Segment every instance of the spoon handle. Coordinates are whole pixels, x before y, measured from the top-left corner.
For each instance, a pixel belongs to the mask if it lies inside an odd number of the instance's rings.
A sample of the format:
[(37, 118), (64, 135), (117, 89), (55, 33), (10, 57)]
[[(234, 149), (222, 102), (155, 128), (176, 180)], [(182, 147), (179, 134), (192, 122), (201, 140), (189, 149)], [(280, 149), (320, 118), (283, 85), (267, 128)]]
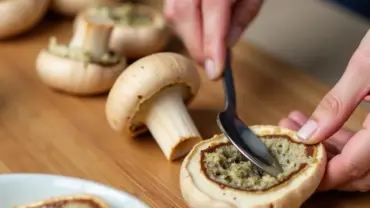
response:
[(225, 66), (223, 76), (223, 80), (225, 92), (225, 108), (230, 110), (234, 110), (235, 112), (236, 106), (236, 96), (234, 84), (232, 71), (231, 64), (231, 54), (230, 49), (227, 49), (226, 51), (226, 55)]

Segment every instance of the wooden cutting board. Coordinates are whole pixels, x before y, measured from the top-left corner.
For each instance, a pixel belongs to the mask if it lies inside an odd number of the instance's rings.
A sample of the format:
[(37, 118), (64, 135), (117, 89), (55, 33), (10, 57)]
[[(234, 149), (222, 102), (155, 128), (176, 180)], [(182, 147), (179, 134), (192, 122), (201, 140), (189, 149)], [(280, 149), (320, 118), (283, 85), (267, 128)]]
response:
[[(105, 118), (104, 109), (106, 95), (90, 97), (75, 97), (53, 91), (41, 83), (35, 72), (35, 59), (38, 53), (48, 42), (49, 37), (55, 35), (60, 41), (67, 42), (71, 34), (71, 20), (62, 20), (49, 16), (46, 20), (29, 33), (0, 43), (0, 172), (5, 173), (31, 172), (59, 174), (68, 176), (81, 177), (103, 183), (120, 189), (134, 195), (151, 206), (160, 208), (171, 207), (186, 207), (180, 194), (178, 179), (181, 161), (171, 162), (167, 161), (153, 139), (149, 136), (134, 139), (123, 137), (111, 130)], [(329, 88), (292, 67), (276, 59), (247, 43), (239, 43), (234, 49), (234, 66), (238, 100), (238, 108), (240, 116), (248, 124), (276, 124), (293, 109), (298, 109), (308, 113), (312, 111)], [(204, 139), (220, 132), (216, 124), (216, 113), (223, 108), (223, 91), (221, 83), (207, 81), (202, 70), (200, 70), (203, 82), (200, 92), (189, 108), (193, 118)], [(303, 207), (341, 207), (370, 207), (370, 194), (323, 193), (311, 198)], [(358, 130), (367, 112), (362, 109), (358, 109), (354, 115), (348, 122), (347, 127)], [(169, 51), (185, 52), (177, 40), (170, 44)]]

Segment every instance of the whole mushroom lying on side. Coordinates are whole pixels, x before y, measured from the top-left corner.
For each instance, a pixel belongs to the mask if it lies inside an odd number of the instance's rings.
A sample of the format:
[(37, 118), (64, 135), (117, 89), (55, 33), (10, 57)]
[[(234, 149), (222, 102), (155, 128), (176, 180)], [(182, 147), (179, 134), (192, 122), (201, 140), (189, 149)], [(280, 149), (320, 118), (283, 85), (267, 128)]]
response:
[(29, 30), (35, 26), (44, 16), (49, 6), (50, 0), (9, 0), (7, 1), (0, 1), (0, 14), (1, 18), (0, 25), (0, 39), (2, 39), (17, 35)]
[(195, 67), (191, 61), (179, 54), (168, 52), (154, 54), (141, 58), (129, 66), (116, 81), (108, 96), (106, 106), (106, 113), (107, 119), (111, 127), (115, 130), (121, 132), (126, 136), (135, 136), (147, 130), (148, 128), (168, 160), (174, 160), (183, 156), (189, 152), (195, 143), (199, 142), (201, 137), (188, 112), (185, 104), (189, 103), (196, 94), (200, 86), (200, 77)]
[(113, 6), (96, 6), (90, 7), (82, 12), (75, 18), (75, 23), (80, 21), (81, 14), (86, 13), (97, 14), (102, 13), (108, 15), (115, 23), (115, 27), (112, 34), (110, 44), (111, 48), (128, 58), (138, 58), (158, 52), (160, 52), (167, 44), (171, 35), (171, 32), (162, 13), (149, 6), (142, 4), (124, 3)]
[(187, 156), (182, 164), (180, 176), (180, 185), (182, 194), (189, 207), (196, 208), (269, 208), (273, 207), (286, 208), (298, 208), (314, 193), (320, 182), (324, 174), (326, 163), (326, 153), (323, 144), (310, 145), (306, 145), (299, 142), (296, 132), (283, 128), (275, 126), (251, 126), (252, 130), (257, 134), (266, 145), (272, 154), (283, 168), (284, 172), (275, 178), (263, 172), (254, 165), (240, 153), (229, 141), (224, 135), (217, 135), (210, 139), (203, 141), (196, 145)]
[(52, 38), (47, 49), (43, 49), (39, 54), (36, 61), (36, 66), (37, 72), (42, 81), (47, 85), (58, 90), (67, 92), (73, 94), (78, 94), (85, 95), (102, 93), (108, 91), (113, 85), (115, 80), (126, 67), (126, 59), (119, 54), (111, 51), (109, 47), (110, 36), (113, 29), (113, 23), (103, 15), (102, 16), (85, 14), (82, 18), (75, 30), (72, 39), (68, 45), (58, 44), (55, 38)]
[(90, 6), (97, 5), (95, 4), (113, 5), (119, 2), (121, 2), (124, 0), (51, 0), (51, 10), (57, 13), (67, 16), (72, 16), (70, 17), (77, 15), (77, 14)]

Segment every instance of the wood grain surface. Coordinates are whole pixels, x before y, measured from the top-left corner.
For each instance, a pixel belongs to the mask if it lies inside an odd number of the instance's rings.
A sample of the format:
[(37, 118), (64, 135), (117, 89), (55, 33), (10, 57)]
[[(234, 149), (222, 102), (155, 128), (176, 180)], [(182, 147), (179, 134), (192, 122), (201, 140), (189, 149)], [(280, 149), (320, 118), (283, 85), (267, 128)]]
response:
[[(182, 199), (179, 188), (179, 168), (182, 161), (168, 162), (154, 140), (148, 135), (137, 139), (125, 138), (111, 130), (106, 121), (104, 110), (106, 95), (90, 97), (76, 97), (53, 91), (41, 83), (35, 72), (35, 59), (38, 53), (47, 43), (50, 36), (54, 36), (64, 42), (69, 40), (71, 33), (71, 20), (61, 20), (49, 14), (44, 22), (27, 34), (0, 42), (0, 173), (48, 173), (79, 177), (103, 183), (132, 194), (152, 207), (162, 208), (179, 207), (186, 207)], [(292, 67), (269, 56), (261, 50), (254, 47), (247, 43), (239, 43), (234, 49), (233, 64), (237, 88), (238, 110), (241, 118), (248, 124), (275, 124), (292, 110), (297, 109), (310, 113), (329, 88)], [(216, 124), (216, 113), (223, 108), (223, 96), (222, 83), (207, 81), (202, 70), (199, 70), (203, 79), (202, 87), (194, 102), (189, 106), (191, 114), (203, 137), (207, 138), (220, 132)], [(330, 192), (314, 195), (304, 206), (305, 208), (318, 207), (361, 208), (370, 206), (370, 195), (366, 193), (338, 193)], [(356, 129), (360, 128), (366, 112), (359, 108), (347, 124), (348, 128)], [(174, 41), (167, 50), (184, 52), (178, 41)]]

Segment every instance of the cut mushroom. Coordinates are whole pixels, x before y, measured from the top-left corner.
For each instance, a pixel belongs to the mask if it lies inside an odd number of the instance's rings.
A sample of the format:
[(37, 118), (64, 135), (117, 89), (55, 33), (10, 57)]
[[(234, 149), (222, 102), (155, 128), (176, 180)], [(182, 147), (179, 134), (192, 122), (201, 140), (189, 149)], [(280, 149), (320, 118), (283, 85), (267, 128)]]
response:
[(0, 39), (2, 39), (17, 35), (27, 31), (34, 27), (38, 23), (39, 23), (44, 16), (49, 6), (50, 0), (13, 0), (11, 1), (0, 1), (0, 13), (1, 17), (0, 26)]
[(323, 144), (309, 145), (301, 144), (296, 132), (284, 128), (273, 126), (262, 125), (250, 127), (256, 134), (266, 145), (272, 154), (278, 161), (285, 171), (276, 178), (263, 172), (254, 165), (247, 159), (243, 157), (224, 135), (217, 135), (210, 139), (203, 141), (196, 145), (187, 156), (182, 164), (180, 176), (180, 184), (182, 195), (189, 207), (196, 208), (240, 208), (244, 207), (253, 208), (269, 208), (273, 207), (290, 208), (298, 208), (314, 193), (322, 178), (325, 170), (326, 162), (326, 153)]
[(162, 13), (149, 6), (141, 4), (125, 3), (116, 6), (94, 6), (82, 12), (76, 18), (75, 23), (81, 20), (81, 14), (85, 13), (96, 14), (105, 14), (116, 23), (112, 34), (110, 44), (111, 48), (128, 58), (138, 58), (158, 52), (159, 52), (165, 47), (169, 40), (171, 33), (169, 28)]
[(82, 195), (65, 196), (59, 197), (55, 197), (44, 200), (42, 200), (25, 205), (20, 206), (16, 206), (13, 208), (50, 208), (68, 208), (66, 207), (73, 208), (110, 208), (106, 202), (99, 198), (95, 196), (89, 195), (84, 195), (80, 194)]
[(201, 137), (188, 112), (186, 106), (193, 98), (196, 94), (200, 86), (200, 77), (195, 67), (191, 61), (179, 54), (168, 52), (154, 54), (141, 58), (129, 66), (119, 77), (109, 93), (106, 105), (106, 113), (108, 122), (113, 129), (120, 132), (127, 136), (135, 136), (147, 130), (148, 128), (168, 160), (174, 160), (183, 156), (189, 152), (195, 143), (199, 142)]
[(76, 15), (80, 12), (89, 7), (92, 6), (99, 4), (104, 5), (114, 5), (118, 3), (118, 2), (122, 2), (124, 0), (50, 0), (52, 1), (51, 6), (51, 10), (59, 14), (60, 14), (71, 17)]
[(116, 52), (112, 52), (109, 48), (109, 41), (111, 33), (113, 29), (113, 23), (108, 19), (103, 16), (92, 16), (85, 14), (74, 32), (72, 39), (68, 45), (58, 44), (55, 38), (52, 38), (47, 49), (42, 50), (37, 57), (36, 66), (37, 72), (42, 81), (47, 85), (58, 90), (67, 92), (73, 94), (78, 94), (85, 95), (102, 93), (108, 91), (113, 85), (115, 80), (126, 67), (126, 59)]

